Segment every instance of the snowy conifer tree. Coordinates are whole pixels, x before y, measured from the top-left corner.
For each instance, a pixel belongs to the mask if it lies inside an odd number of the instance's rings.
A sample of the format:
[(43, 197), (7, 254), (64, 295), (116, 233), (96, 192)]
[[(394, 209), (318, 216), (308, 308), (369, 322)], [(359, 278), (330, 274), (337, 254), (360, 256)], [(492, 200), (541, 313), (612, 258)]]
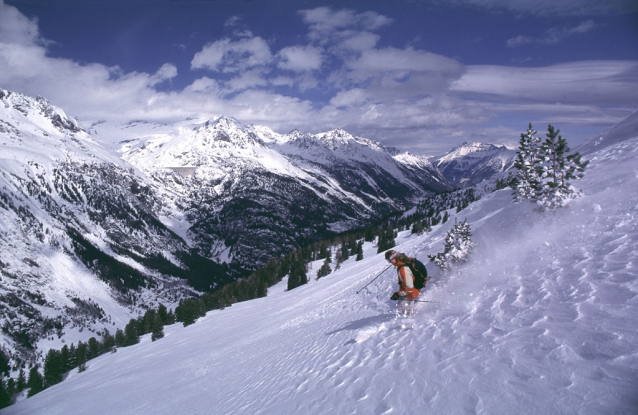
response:
[(579, 191), (570, 185), (570, 180), (581, 178), (588, 162), (581, 161), (581, 155), (577, 152), (570, 155), (566, 140), (559, 135), (560, 130), (555, 130), (552, 125), (548, 125), (547, 139), (541, 143), (540, 138), (536, 136), (536, 132), (529, 123), (529, 129), (525, 134), (521, 134), (520, 144), (517, 159), (514, 165), (517, 170), (515, 185), (516, 192), (515, 197), (516, 201), (530, 200), (543, 208), (554, 209), (564, 206), (569, 200), (578, 195)]
[(541, 142), (541, 138), (536, 136), (537, 131), (533, 129), (530, 122), (527, 132), (522, 134), (519, 143), (519, 149), (517, 153), (517, 159), (514, 164), (517, 170), (515, 200), (520, 201), (530, 199), (534, 201), (538, 196), (541, 190), (542, 184), (541, 180), (542, 168), (542, 157), (540, 153)]
[(580, 178), (588, 162), (582, 162), (579, 152), (568, 156), (570, 150), (565, 139), (559, 135), (560, 130), (555, 130), (553, 126), (549, 124), (548, 129), (547, 138), (541, 146), (541, 150), (543, 158), (543, 169), (542, 178), (544, 186), (538, 197), (538, 204), (549, 209), (553, 209), (564, 206), (568, 201), (580, 193), (570, 184), (570, 180)]
[(432, 262), (443, 270), (448, 270), (455, 265), (466, 261), (473, 246), (471, 239), (471, 229), (466, 220), (453, 226), (447, 234), (445, 239), (444, 252), (433, 255), (428, 255), (428, 257)]
[(153, 323), (152, 330), (151, 340), (154, 341), (164, 337), (164, 323), (162, 319), (159, 314), (155, 313), (154, 315), (154, 319)]

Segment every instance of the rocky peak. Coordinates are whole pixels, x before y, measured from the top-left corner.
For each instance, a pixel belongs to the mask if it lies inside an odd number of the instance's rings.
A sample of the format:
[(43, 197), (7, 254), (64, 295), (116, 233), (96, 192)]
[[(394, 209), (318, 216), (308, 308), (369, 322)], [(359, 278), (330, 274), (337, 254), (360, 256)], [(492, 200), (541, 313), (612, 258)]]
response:
[(73, 119), (68, 117), (63, 110), (52, 105), (43, 97), (32, 98), (20, 93), (0, 89), (0, 99), (5, 109), (9, 110), (13, 109), (21, 114), (25, 117), (29, 117), (40, 116), (44, 118), (57, 130), (63, 133), (67, 132), (72, 133), (76, 133), (82, 131), (78, 123)]
[(206, 121), (202, 126), (195, 128), (196, 135), (205, 141), (212, 140), (213, 147), (227, 147), (232, 146), (242, 148), (246, 148), (261, 144), (261, 140), (251, 131), (234, 118), (223, 116)]

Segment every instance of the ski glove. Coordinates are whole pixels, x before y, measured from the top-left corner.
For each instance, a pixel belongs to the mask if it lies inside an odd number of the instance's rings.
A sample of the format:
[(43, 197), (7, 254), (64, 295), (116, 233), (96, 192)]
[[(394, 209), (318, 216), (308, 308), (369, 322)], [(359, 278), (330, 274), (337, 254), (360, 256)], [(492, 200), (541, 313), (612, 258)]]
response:
[(400, 297), (398, 292), (395, 292), (391, 297), (390, 299), (395, 301), (399, 299)]

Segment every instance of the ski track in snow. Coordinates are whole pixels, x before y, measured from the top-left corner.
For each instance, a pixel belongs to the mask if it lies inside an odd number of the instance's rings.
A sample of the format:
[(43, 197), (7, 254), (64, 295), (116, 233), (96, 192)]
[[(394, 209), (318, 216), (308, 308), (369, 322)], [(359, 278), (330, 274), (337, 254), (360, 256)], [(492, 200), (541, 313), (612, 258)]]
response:
[[(638, 175), (635, 165), (638, 138), (596, 153), (585, 179), (577, 184), (587, 194), (556, 214), (540, 215), (527, 203), (512, 204), (509, 189), (491, 194), (459, 213), (458, 220), (469, 219), (477, 246), (469, 264), (450, 274), (440, 274), (430, 263), (431, 280), (419, 299), (435, 302), (414, 304), (417, 314), (407, 318), (398, 317), (388, 296), (397, 289), (393, 269), (386, 272), (357, 296), (356, 292), (388, 264), (368, 245), (363, 262), (349, 260), (329, 276), (285, 293), (286, 280), (270, 289), (268, 297), (211, 312), (187, 329), (177, 324), (166, 328), (166, 337), (154, 343), (146, 335), (140, 344), (91, 360), (85, 373), (72, 372), (66, 381), (5, 410), (2, 414), (371, 414), (408, 413), (459, 414), (634, 414), (638, 409), (638, 332), (637, 231)], [(442, 249), (442, 240), (453, 220), (422, 236), (410, 237), (404, 231), (397, 240), (400, 250), (423, 258)]]

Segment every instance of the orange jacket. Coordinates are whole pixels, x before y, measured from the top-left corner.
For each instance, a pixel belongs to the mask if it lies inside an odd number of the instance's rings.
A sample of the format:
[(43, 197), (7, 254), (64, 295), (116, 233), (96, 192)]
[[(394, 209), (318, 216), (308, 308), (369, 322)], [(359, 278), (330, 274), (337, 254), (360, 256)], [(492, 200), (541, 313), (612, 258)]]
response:
[(420, 294), (420, 290), (415, 288), (414, 287), (414, 277), (410, 268), (406, 265), (398, 261), (397, 267), (397, 271), (399, 287), (399, 291), (398, 292), (399, 296), (409, 299), (416, 299)]

